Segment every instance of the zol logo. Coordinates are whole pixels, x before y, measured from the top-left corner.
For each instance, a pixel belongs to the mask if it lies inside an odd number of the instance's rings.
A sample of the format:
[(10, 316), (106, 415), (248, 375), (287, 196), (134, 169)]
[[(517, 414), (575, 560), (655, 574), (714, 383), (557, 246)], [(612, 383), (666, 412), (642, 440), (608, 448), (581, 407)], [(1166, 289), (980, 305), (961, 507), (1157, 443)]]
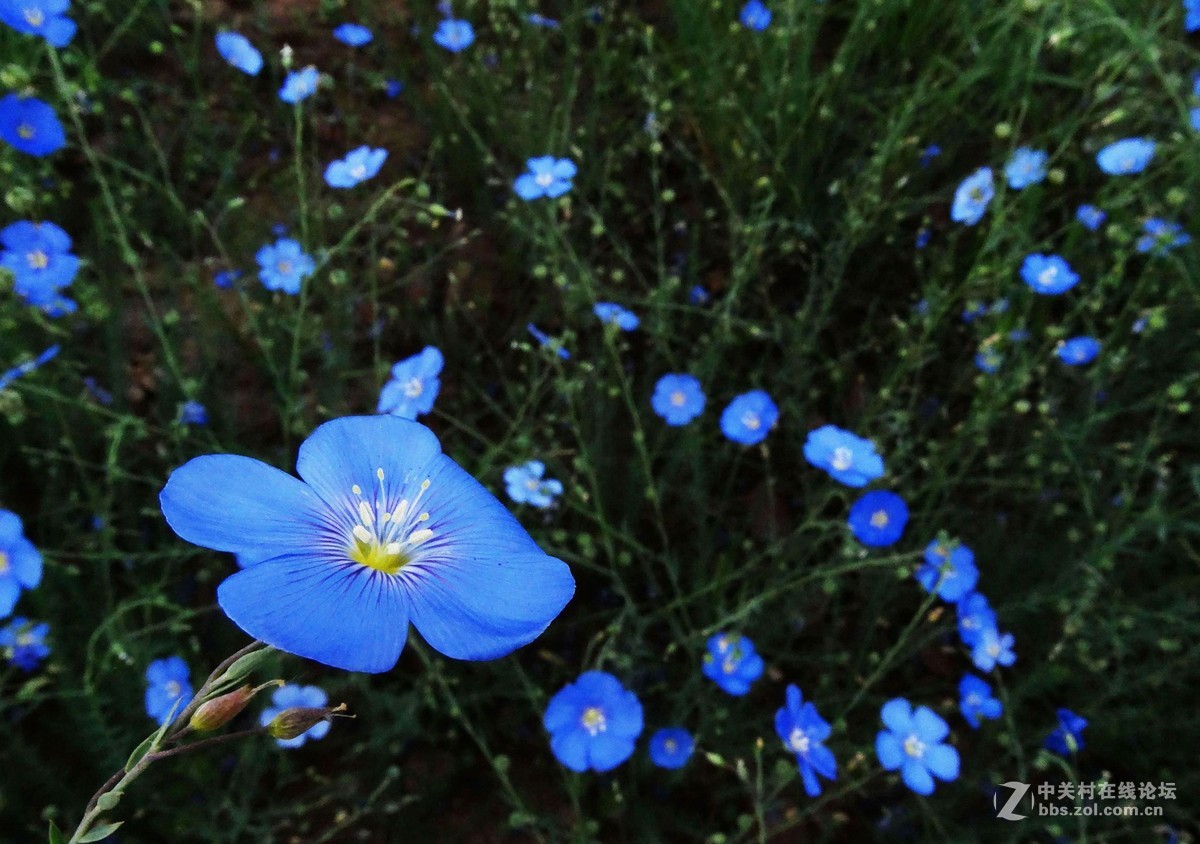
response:
[(993, 808), (996, 809), (998, 818), (1016, 822), (1028, 816), (1015, 813), (1015, 810), (1030, 788), (1029, 784), (1013, 781), (1000, 784), (1012, 790), (1012, 794), (1002, 807), (996, 808), (999, 795), (999, 790), (993, 796)]

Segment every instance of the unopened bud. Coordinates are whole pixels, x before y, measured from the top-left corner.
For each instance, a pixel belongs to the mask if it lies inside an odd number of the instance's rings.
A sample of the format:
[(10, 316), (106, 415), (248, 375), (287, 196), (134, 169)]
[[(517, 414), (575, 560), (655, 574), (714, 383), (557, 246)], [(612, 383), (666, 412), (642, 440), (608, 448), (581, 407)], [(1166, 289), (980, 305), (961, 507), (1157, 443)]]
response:
[(191, 728), (198, 731), (211, 731), (224, 726), (243, 710), (258, 690), (246, 685), (205, 702), (196, 709), (188, 723)]
[(334, 714), (345, 710), (345, 703), (334, 708), (322, 707), (294, 707), (285, 710), (273, 718), (268, 725), (267, 730), (271, 736), (278, 739), (287, 740), (296, 738), (323, 721), (329, 721)]

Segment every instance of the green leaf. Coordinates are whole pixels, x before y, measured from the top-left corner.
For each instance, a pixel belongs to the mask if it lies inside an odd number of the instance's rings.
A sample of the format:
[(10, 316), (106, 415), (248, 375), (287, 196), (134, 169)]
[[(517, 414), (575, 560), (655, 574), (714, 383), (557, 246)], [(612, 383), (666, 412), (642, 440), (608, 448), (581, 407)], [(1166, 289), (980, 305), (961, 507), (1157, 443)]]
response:
[(123, 796), (123, 792), (119, 791), (109, 791), (102, 795), (97, 801), (97, 808), (102, 811), (107, 811), (112, 809), (119, 803)]
[(66, 840), (63, 834), (52, 819), (49, 823), (49, 836), (48, 838), (49, 844), (65, 844)]
[(151, 750), (154, 743), (158, 736), (158, 732), (144, 739), (132, 752), (125, 765), (125, 771), (128, 772)]
[(88, 842), (96, 842), (101, 841), (109, 836), (123, 825), (124, 821), (119, 821), (100, 826), (93, 829), (77, 840), (81, 844), (88, 844)]

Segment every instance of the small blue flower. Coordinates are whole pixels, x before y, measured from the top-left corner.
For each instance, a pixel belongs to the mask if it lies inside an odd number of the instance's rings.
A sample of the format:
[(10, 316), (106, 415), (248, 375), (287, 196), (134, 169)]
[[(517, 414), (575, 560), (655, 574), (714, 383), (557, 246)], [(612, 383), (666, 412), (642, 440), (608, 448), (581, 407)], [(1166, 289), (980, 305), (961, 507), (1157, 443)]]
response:
[(40, 157), (50, 154), (64, 147), (66, 142), (65, 132), (52, 107), (43, 101), (32, 97), (21, 97), (15, 94), (9, 94), (0, 99), (0, 138), (22, 153)]
[(771, 22), (773, 13), (759, 0), (748, 0), (742, 8), (739, 17), (741, 24), (746, 28), (757, 31), (765, 30)]
[(261, 54), (245, 36), (235, 32), (221, 32), (215, 36), (216, 47), (220, 55), (229, 65), (251, 76), (257, 76), (263, 67), (263, 58)]
[(172, 656), (151, 662), (146, 669), (145, 676), (147, 686), (144, 697), (145, 708), (147, 715), (160, 725), (169, 719), (178, 716), (193, 694), (193, 690), (190, 684), (190, 671), (182, 657)]
[(531, 13), (526, 16), (526, 20), (533, 25), (545, 28), (556, 29), (560, 27), (559, 21), (549, 18), (537, 13)]
[(13, 610), (22, 591), (32, 589), (39, 585), (42, 577), (43, 567), (42, 557), (36, 548), (23, 534), (23, 524), (19, 516), (10, 511), (0, 509), (0, 618), (7, 617)]
[(705, 676), (712, 680), (724, 691), (733, 696), (745, 696), (753, 682), (760, 678), (764, 670), (764, 663), (750, 639), (736, 634), (716, 633), (708, 639), (702, 662), (702, 670)]
[(557, 159), (552, 156), (544, 156), (527, 159), (528, 172), (521, 175), (513, 182), (514, 190), (522, 200), (530, 201), (541, 197), (558, 198), (573, 188), (572, 180), (578, 171), (576, 166), (569, 158)]
[(972, 659), (976, 667), (982, 671), (992, 671), (997, 665), (1004, 666), (1010, 666), (1016, 661), (1016, 655), (1012, 649), (1015, 641), (1013, 635), (1008, 633), (1002, 634), (994, 622), (981, 630), (972, 650)]
[(1072, 289), (1079, 281), (1079, 277), (1064, 259), (1057, 255), (1048, 255), (1036, 253), (1026, 256), (1020, 269), (1022, 280), (1037, 293), (1044, 295), (1057, 295)]
[(958, 778), (960, 762), (957, 750), (943, 741), (949, 733), (949, 727), (943, 719), (927, 707), (921, 706), (914, 711), (910, 702), (901, 697), (886, 702), (881, 710), (881, 717), (886, 729), (878, 733), (876, 740), (876, 753), (884, 769), (889, 771), (900, 770), (905, 785), (917, 794), (928, 796), (935, 790), (934, 777), (948, 783)]
[(1185, 13), (1185, 31), (1191, 33), (1200, 30), (1200, 0), (1183, 0), (1183, 6)]
[(787, 750), (795, 756), (805, 789), (809, 797), (818, 797), (821, 793), (821, 787), (816, 774), (832, 781), (837, 779), (837, 764), (834, 755), (822, 744), (832, 732), (830, 725), (819, 715), (813, 703), (803, 701), (801, 692), (797, 686), (789, 685), (786, 690), (786, 705), (777, 711), (775, 718), (775, 729)]
[(361, 47), (373, 41), (373, 34), (370, 29), (362, 25), (354, 23), (345, 23), (340, 25), (333, 30), (333, 37), (342, 43), (352, 47)]
[(72, 40), (77, 28), (75, 22), (65, 16), (71, 5), (70, 0), (0, 0), (0, 20), (20, 33), (43, 37), (49, 45), (56, 48), (64, 47)]
[(803, 450), (804, 457), (810, 465), (826, 471), (833, 479), (850, 487), (861, 488), (884, 474), (884, 461), (877, 452), (873, 442), (833, 425), (827, 424), (809, 432)]
[(462, 51), (469, 47), (475, 40), (475, 34), (472, 26), (468, 21), (448, 18), (442, 21), (434, 32), (433, 39), (435, 43), (452, 52), (457, 53)]
[(684, 728), (661, 728), (651, 736), (649, 744), (649, 753), (652, 763), (659, 767), (673, 770), (681, 768), (685, 765), (694, 750), (694, 740), (691, 734)]
[(26, 672), (34, 671), (51, 652), (46, 642), (50, 626), (46, 623), (35, 623), (23, 617), (16, 616), (12, 618), (9, 624), (0, 630), (0, 647), (10, 651), (8, 658), (16, 666)]
[(544, 479), (545, 467), (543, 461), (531, 460), (521, 465), (508, 467), (503, 474), (508, 496), (516, 503), (525, 503), (540, 509), (546, 509), (552, 506), (557, 498), (563, 491), (563, 484), (555, 479)]
[(396, 665), (411, 623), (433, 649), (454, 659), (487, 660), (505, 655), (538, 637), (574, 595), (574, 580), (567, 565), (545, 554), (501, 502), (442, 451), (434, 433), (419, 423), (387, 415), (335, 419), (318, 427), (300, 447), (296, 466), (303, 481), (254, 459), (231, 455), (199, 456), (173, 472), (159, 498), (163, 513), (174, 532), (196, 545), (238, 555), (245, 567), (219, 584), (216, 599), (226, 615), (246, 633), (277, 648), (342, 670), (380, 673)]
[(14, 291), (30, 306), (42, 307), (52, 304), (59, 298), (60, 291), (69, 286), (77, 274), (80, 264), (79, 259), (71, 253), (72, 241), (65, 231), (53, 223), (43, 222), (18, 221), (0, 230), (0, 265), (11, 272), (15, 278)]
[(1019, 190), (1042, 181), (1046, 176), (1046, 167), (1049, 157), (1046, 152), (1026, 147), (1021, 147), (1014, 152), (1005, 166), (1005, 173), (1009, 187), (1015, 190)]
[(419, 353), (397, 363), (391, 368), (391, 380), (382, 388), (376, 413), (386, 413), (408, 419), (414, 419), (431, 411), (440, 390), (439, 376), (444, 366), (444, 358), (439, 348), (427, 346)]
[(1003, 357), (994, 343), (988, 343), (980, 347), (974, 358), (975, 366), (981, 371), (987, 374), (993, 374), (999, 369), (1003, 362)]
[(286, 77), (284, 83), (279, 92), (280, 99), (285, 103), (296, 104), (308, 98), (317, 91), (320, 75), (318, 70), (313, 65), (297, 71), (290, 72)]
[(604, 772), (614, 769), (630, 757), (644, 726), (642, 706), (633, 692), (625, 688), (615, 676), (606, 672), (588, 671), (556, 693), (549, 702), (543, 718), (544, 727), (550, 735), (552, 753), (566, 768), (581, 773), (589, 770)]
[(1076, 219), (1086, 228), (1092, 231), (1097, 231), (1106, 219), (1106, 213), (1094, 205), (1088, 204), (1081, 204), (1078, 208), (1076, 214)]
[(969, 226), (977, 224), (982, 218), (994, 196), (994, 184), (992, 170), (988, 167), (981, 167), (962, 181), (956, 190), (951, 209), (951, 219)]
[(689, 304), (700, 306), (707, 304), (710, 301), (711, 297), (706, 288), (702, 285), (697, 284), (690, 289), (688, 298)]
[(996, 616), (984, 595), (978, 592), (972, 592), (962, 597), (957, 604), (957, 616), (960, 639), (965, 646), (973, 648), (979, 641), (984, 630), (996, 626)]
[(973, 674), (966, 674), (959, 683), (960, 711), (972, 728), (978, 729), (983, 718), (998, 719), (1004, 710), (1001, 701), (993, 697), (990, 685)]
[(1096, 358), (1101, 349), (1101, 343), (1093, 337), (1085, 336), (1078, 336), (1063, 341), (1055, 351), (1056, 356), (1064, 363), (1071, 366), (1078, 366), (1088, 364)]
[(929, 167), (934, 158), (941, 155), (942, 151), (940, 147), (935, 144), (931, 144), (920, 152), (919, 159), (919, 165), (923, 168)]
[(636, 314), (615, 303), (607, 302), (599, 302), (594, 305), (593, 312), (604, 324), (613, 325), (624, 331), (632, 331), (638, 328), (640, 321)]
[(763, 441), (779, 419), (779, 410), (769, 394), (762, 390), (754, 390), (735, 397), (725, 408), (720, 419), (720, 426), (723, 433), (731, 441), (744, 445), (754, 445)]
[(347, 154), (344, 158), (330, 163), (324, 172), (324, 179), (329, 186), (336, 188), (351, 188), (377, 175), (389, 153), (383, 149), (374, 149), (368, 146), (361, 146)]
[(315, 263), (296, 240), (281, 238), (273, 244), (267, 244), (260, 248), (256, 254), (256, 259), (259, 265), (259, 279), (268, 290), (284, 292), (291, 295), (299, 294), (302, 281), (315, 271)]
[(528, 323), (527, 328), (528, 332), (536, 339), (541, 346), (548, 348), (555, 352), (561, 359), (565, 360), (570, 358), (570, 352), (562, 344), (561, 340), (550, 336), (538, 328), (532, 323)]
[[(271, 705), (260, 713), (259, 724), (265, 728), (276, 717), (287, 709), (296, 708), (322, 708), (328, 706), (328, 697), (325, 691), (319, 687), (293, 684), (286, 684), (275, 689), (271, 698)], [(327, 735), (331, 727), (330, 721), (324, 719), (299, 735), (290, 739), (275, 739), (278, 746), (291, 749), (300, 747), (310, 740), (320, 740)]]
[(974, 562), (974, 555), (970, 548), (959, 542), (949, 544), (934, 539), (926, 548), (924, 554), (925, 564), (918, 569), (915, 576), (926, 592), (936, 592), (941, 599), (951, 603), (956, 603), (973, 590), (978, 580), (978, 571)]
[(385, 85), (385, 94), (390, 99), (396, 99), (404, 92), (405, 86), (402, 81), (395, 79), (387, 79)]
[[(14, 381), (36, 370), (57, 356), (60, 350), (59, 345), (53, 345), (45, 350), (36, 357), (12, 368), (0, 374), (0, 391), (4, 390)], [(3, 566), (0, 566), (0, 579), (4, 575)], [(0, 612), (0, 619), (8, 613)], [(3, 606), (4, 600), (0, 597), (0, 606)], [(0, 587), (0, 596), (3, 593), (3, 587)], [(0, 536), (4, 530), (0, 526)], [(4, 518), (0, 516), (0, 523)]]
[(909, 518), (907, 505), (901, 497), (893, 492), (882, 490), (873, 490), (862, 495), (849, 509), (848, 524), (852, 533), (859, 542), (870, 547), (883, 547), (891, 545), (900, 539)]
[(1129, 175), (1143, 172), (1155, 155), (1156, 143), (1148, 138), (1125, 138), (1106, 146), (1097, 153), (1096, 160), (1101, 170), (1108, 175)]
[(241, 278), (242, 274), (241, 270), (225, 270), (217, 272), (214, 276), (214, 282), (215, 286), (221, 289), (227, 289), (232, 287), (237, 280)]
[(931, 239), (932, 233), (928, 228), (923, 227), (918, 231), (915, 243), (915, 248), (919, 250), (925, 248)]
[(1088, 720), (1065, 708), (1057, 709), (1058, 727), (1049, 734), (1044, 742), (1044, 747), (1065, 757), (1069, 757), (1085, 747), (1082, 737), (1082, 732), (1088, 725)]
[(1158, 256), (1164, 255), (1175, 248), (1190, 243), (1190, 235), (1184, 232), (1180, 224), (1157, 218), (1149, 218), (1143, 224), (1143, 236), (1138, 239), (1136, 246), (1139, 253), (1148, 253)]
[(688, 424), (703, 412), (706, 402), (706, 397), (698, 379), (688, 374), (668, 374), (661, 377), (656, 384), (651, 400), (653, 410), (671, 426), (680, 426)]
[(206, 407), (200, 402), (193, 400), (189, 400), (180, 407), (179, 414), (179, 420), (181, 424), (203, 426), (208, 424), (209, 419)]

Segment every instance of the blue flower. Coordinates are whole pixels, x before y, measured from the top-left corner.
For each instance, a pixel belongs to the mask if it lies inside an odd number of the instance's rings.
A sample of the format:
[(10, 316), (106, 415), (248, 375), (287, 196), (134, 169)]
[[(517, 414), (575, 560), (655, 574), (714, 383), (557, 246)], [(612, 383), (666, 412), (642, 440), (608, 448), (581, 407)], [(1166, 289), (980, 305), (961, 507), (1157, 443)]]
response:
[[(12, 368), (0, 374), (0, 391), (4, 390), (14, 381), (34, 371), (57, 356), (60, 350), (59, 345), (53, 345), (45, 350), (36, 357)], [(0, 619), (8, 613), (0, 612)], [(0, 571), (0, 579), (4, 572)], [(0, 599), (0, 607), (4, 600)], [(4, 589), (0, 587), (0, 593)]]
[[(328, 706), (328, 697), (325, 691), (318, 687), (292, 684), (287, 684), (275, 689), (271, 698), (271, 705), (260, 713), (259, 724), (264, 727), (285, 710), (293, 708), (322, 708)], [(297, 748), (303, 745), (309, 740), (318, 740), (324, 738), (329, 732), (331, 724), (328, 720), (322, 720), (301, 734), (291, 739), (276, 739), (277, 746), (288, 748)]]
[(537, 13), (531, 13), (526, 16), (526, 20), (533, 25), (545, 28), (556, 29), (560, 27), (559, 21), (549, 18)]
[(1106, 213), (1092, 204), (1081, 204), (1078, 208), (1076, 214), (1076, 219), (1086, 228), (1092, 231), (1097, 231), (1106, 219)]
[(0, 648), (10, 649), (9, 660), (24, 672), (33, 671), (52, 651), (45, 643), (50, 629), (47, 623), (34, 623), (23, 617), (13, 617), (8, 625), (0, 629)]
[(66, 46), (72, 39), (77, 29), (76, 23), (64, 15), (70, 7), (70, 0), (0, 0), (0, 20), (17, 31), (22, 33), (43, 37), (50, 46), (57, 48)]
[(544, 156), (527, 159), (528, 172), (521, 175), (513, 182), (514, 191), (524, 200), (528, 201), (542, 197), (557, 198), (573, 188), (572, 180), (577, 172), (577, 167), (569, 158), (557, 159), (552, 156)]
[(876, 753), (884, 769), (889, 771), (900, 770), (905, 785), (917, 794), (928, 796), (934, 791), (934, 777), (945, 782), (953, 781), (959, 777), (959, 758), (957, 750), (944, 742), (950, 728), (943, 719), (927, 707), (921, 706), (914, 710), (910, 702), (900, 697), (886, 702), (881, 710), (881, 718), (886, 728), (878, 733), (876, 740)]
[(1138, 239), (1136, 247), (1140, 253), (1148, 253), (1159, 256), (1164, 255), (1176, 247), (1188, 244), (1191, 240), (1190, 235), (1184, 232), (1180, 224), (1157, 218), (1149, 218), (1143, 224), (1143, 236)]
[(688, 298), (689, 304), (700, 306), (707, 304), (710, 301), (711, 297), (707, 290), (703, 285), (697, 284), (690, 289)]
[(556, 693), (548, 703), (543, 720), (544, 727), (551, 736), (551, 749), (556, 758), (569, 769), (581, 773), (588, 770), (604, 772), (614, 769), (630, 757), (644, 726), (642, 707), (635, 694), (624, 687), (614, 675), (600, 671), (588, 671)]
[(409, 419), (414, 419), (431, 411), (440, 390), (439, 376), (444, 364), (444, 358), (439, 348), (427, 346), (419, 353), (397, 363), (391, 368), (391, 380), (382, 388), (376, 413), (386, 413)]
[(315, 263), (296, 240), (281, 238), (274, 243), (265, 245), (258, 250), (255, 256), (260, 268), (258, 276), (268, 290), (284, 292), (291, 295), (299, 294), (302, 281), (315, 271)]
[(555, 352), (561, 359), (565, 360), (570, 358), (570, 352), (562, 345), (562, 341), (558, 338), (554, 338), (542, 331), (532, 323), (528, 323), (527, 328), (528, 332), (536, 339), (541, 346), (548, 348)]
[(80, 260), (70, 253), (72, 241), (65, 231), (51, 222), (35, 223), (28, 221), (19, 221), (0, 230), (0, 264), (15, 276), (14, 292), (30, 305), (40, 308), (53, 303), (59, 298), (59, 292), (70, 285), (78, 272)]
[(181, 424), (203, 426), (208, 424), (209, 419), (206, 407), (200, 402), (193, 400), (189, 400), (180, 407), (179, 414), (179, 420)]
[(752, 683), (761, 677), (765, 663), (757, 653), (751, 639), (736, 634), (716, 633), (708, 639), (702, 662), (703, 673), (727, 693), (734, 696), (742, 696), (748, 692)]
[(1002, 635), (994, 622), (981, 629), (972, 650), (972, 659), (976, 667), (982, 671), (992, 671), (997, 665), (1004, 666), (1010, 666), (1016, 661), (1016, 655), (1012, 649), (1015, 641), (1013, 635), (1008, 633)]
[(396, 99), (402, 94), (405, 89), (405, 85), (402, 81), (395, 79), (387, 79), (385, 85), (385, 94), (390, 99)]
[(978, 729), (983, 718), (998, 719), (1003, 711), (1002, 702), (993, 697), (990, 685), (973, 674), (966, 674), (959, 683), (960, 710), (966, 720), (972, 728)]
[(1023, 146), (1014, 152), (1005, 166), (1005, 173), (1009, 187), (1015, 190), (1019, 190), (1042, 181), (1046, 175), (1046, 167), (1048, 160), (1048, 153)]
[(940, 147), (934, 143), (922, 150), (919, 156), (919, 165), (924, 168), (927, 168), (937, 156), (941, 155), (942, 151)]
[(234, 283), (242, 276), (241, 270), (226, 270), (218, 272), (214, 275), (214, 282), (215, 286), (221, 289), (227, 289), (232, 287)]
[(317, 91), (320, 75), (318, 70), (313, 65), (297, 71), (290, 72), (285, 79), (284, 83), (279, 92), (280, 100), (290, 104), (296, 104), (308, 98)]
[(145, 708), (147, 715), (160, 725), (180, 713), (192, 696), (193, 690), (190, 684), (190, 671), (182, 657), (173, 656), (151, 662), (146, 669), (145, 676), (147, 686), (144, 697)]
[(9, 94), (0, 99), (0, 138), (21, 152), (35, 156), (45, 156), (63, 148), (66, 142), (65, 132), (52, 107), (43, 101), (32, 97), (21, 97), (15, 94)]
[(601, 302), (594, 305), (593, 312), (604, 324), (613, 325), (624, 331), (633, 331), (639, 326), (640, 321), (636, 314), (615, 303), (607, 302)]
[(659, 767), (672, 770), (682, 768), (687, 762), (694, 750), (694, 739), (686, 729), (680, 728), (664, 728), (657, 731), (651, 736), (649, 744), (649, 753), (652, 763)]
[(974, 361), (976, 367), (984, 373), (991, 374), (997, 371), (1003, 362), (1003, 358), (993, 342), (982, 346), (975, 356)]
[(435, 43), (452, 52), (457, 53), (469, 47), (475, 41), (475, 34), (472, 26), (468, 21), (448, 18), (442, 21), (434, 32), (433, 39)]
[(1087, 336), (1078, 336), (1063, 341), (1055, 351), (1056, 356), (1064, 363), (1071, 366), (1078, 366), (1088, 364), (1096, 358), (1101, 349), (1101, 343), (1093, 337)]
[(817, 774), (831, 781), (837, 779), (837, 764), (834, 755), (822, 744), (831, 733), (831, 727), (818, 713), (813, 703), (803, 701), (801, 692), (797, 686), (789, 685), (786, 690), (786, 705), (778, 710), (775, 717), (775, 729), (787, 750), (795, 755), (806, 793), (811, 797), (820, 796), (821, 789)]
[(42, 557), (34, 545), (24, 537), (22, 520), (14, 512), (0, 509), (0, 619), (11, 614), (22, 591), (35, 588), (40, 584), (43, 568)]
[(388, 155), (385, 149), (374, 149), (368, 146), (361, 146), (347, 154), (344, 159), (336, 160), (328, 165), (324, 174), (324, 179), (329, 186), (336, 188), (351, 188), (377, 175)]
[(216, 48), (223, 59), (231, 66), (249, 75), (254, 76), (258, 75), (263, 66), (263, 58), (261, 54), (244, 35), (234, 32), (221, 32), (216, 35), (215, 40)]
[(693, 375), (680, 373), (663, 375), (657, 382), (651, 400), (653, 410), (671, 426), (681, 426), (689, 423), (703, 412), (706, 402), (706, 398), (700, 383)]
[(557, 498), (563, 491), (563, 484), (555, 479), (544, 479), (545, 466), (542, 461), (531, 460), (521, 465), (508, 467), (503, 474), (508, 496), (516, 503), (525, 503), (537, 508), (546, 509), (552, 506)]
[(555, 618), (574, 594), (574, 580), (566, 564), (545, 554), (500, 502), (442, 451), (436, 436), (421, 424), (389, 415), (335, 419), (320, 426), (300, 447), (296, 468), (303, 481), (258, 461), (230, 454), (197, 457), (173, 473), (159, 498), (166, 520), (179, 536), (202, 547), (236, 553), (247, 566), (221, 583), (216, 593), (221, 608), (244, 632), (281, 650), (345, 670), (378, 673), (393, 668), (401, 653), (410, 621), (433, 649), (454, 659), (492, 660), (531, 642)]
[(370, 29), (362, 25), (354, 23), (345, 23), (340, 25), (333, 30), (334, 38), (346, 45), (353, 47), (361, 47), (373, 41), (373, 34)]
[(769, 25), (772, 19), (772, 12), (759, 0), (748, 0), (742, 8), (739, 17), (741, 24), (747, 28), (757, 31), (765, 30)]
[(859, 488), (884, 475), (884, 461), (877, 452), (873, 442), (833, 425), (827, 424), (809, 432), (803, 450), (804, 457), (810, 465), (826, 471), (833, 479), (850, 487)]
[(994, 184), (992, 170), (988, 167), (981, 167), (962, 181), (956, 190), (951, 209), (951, 219), (969, 226), (977, 224), (982, 218), (994, 196)]
[(1183, 0), (1183, 5), (1185, 13), (1185, 30), (1190, 33), (1200, 30), (1200, 0)]
[(939, 597), (950, 603), (956, 603), (973, 590), (978, 580), (978, 571), (975, 565), (973, 552), (964, 544), (957, 542), (948, 545), (937, 539), (928, 544), (924, 553), (925, 564), (918, 569), (915, 576), (926, 592), (936, 592)]
[(893, 492), (882, 490), (873, 490), (862, 495), (849, 509), (848, 524), (855, 538), (863, 544), (872, 547), (883, 547), (891, 545), (900, 539), (908, 520), (908, 509), (903, 499)]
[(1078, 752), (1085, 747), (1082, 737), (1082, 732), (1088, 725), (1088, 720), (1065, 708), (1057, 709), (1058, 727), (1049, 734), (1043, 743), (1046, 748), (1066, 757)]
[(1155, 142), (1148, 138), (1125, 138), (1106, 146), (1097, 153), (1096, 160), (1101, 170), (1108, 175), (1127, 175), (1142, 173), (1154, 157), (1156, 146)]
[(984, 630), (990, 627), (994, 628), (996, 624), (996, 616), (984, 595), (977, 592), (972, 592), (962, 597), (957, 604), (957, 611), (958, 627), (960, 638), (964, 645), (968, 647), (974, 647), (978, 642)]
[(754, 445), (763, 441), (779, 419), (779, 410), (769, 394), (762, 390), (754, 390), (735, 397), (725, 408), (720, 419), (720, 426), (723, 433), (728, 439), (743, 445)]
[(1057, 255), (1047, 255), (1036, 253), (1026, 256), (1020, 269), (1022, 280), (1037, 293), (1044, 295), (1058, 295), (1074, 287), (1079, 281), (1079, 277), (1064, 259)]

